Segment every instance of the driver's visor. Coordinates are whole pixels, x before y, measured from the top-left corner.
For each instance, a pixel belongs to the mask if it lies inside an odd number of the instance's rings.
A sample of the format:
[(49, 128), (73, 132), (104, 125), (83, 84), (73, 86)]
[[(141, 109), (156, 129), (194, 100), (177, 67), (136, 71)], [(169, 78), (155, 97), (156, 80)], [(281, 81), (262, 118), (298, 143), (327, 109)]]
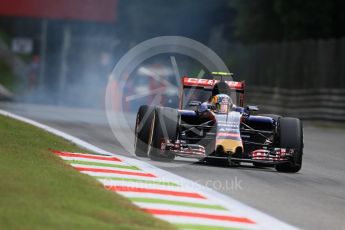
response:
[(218, 103), (220, 104), (216, 104), (216, 111), (219, 113), (228, 113), (228, 106), (230, 106), (226, 103), (222, 104)]

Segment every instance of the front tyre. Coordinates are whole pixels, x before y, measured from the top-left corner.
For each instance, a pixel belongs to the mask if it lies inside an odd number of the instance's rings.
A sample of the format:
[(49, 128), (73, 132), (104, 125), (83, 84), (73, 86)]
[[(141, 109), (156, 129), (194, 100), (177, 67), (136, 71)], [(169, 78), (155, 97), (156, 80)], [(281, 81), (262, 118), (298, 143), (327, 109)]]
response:
[(280, 144), (280, 148), (295, 149), (295, 155), (291, 162), (277, 165), (275, 167), (277, 171), (282, 172), (296, 173), (300, 170), (302, 166), (303, 144), (303, 131), (302, 122), (296, 118), (284, 117), (279, 119), (279, 126)]
[(149, 142), (149, 148), (148, 152), (150, 160), (159, 161), (163, 161), (167, 162), (171, 161), (175, 158), (175, 154), (169, 151), (161, 149), (161, 145), (163, 141), (170, 140), (174, 141), (177, 139), (178, 127), (178, 111), (175, 109), (163, 107), (156, 107), (150, 129)]
[(154, 107), (152, 106), (144, 105), (139, 108), (136, 119), (135, 134), (135, 155), (139, 157), (148, 157), (148, 147), (149, 135), (150, 129), (154, 114)]

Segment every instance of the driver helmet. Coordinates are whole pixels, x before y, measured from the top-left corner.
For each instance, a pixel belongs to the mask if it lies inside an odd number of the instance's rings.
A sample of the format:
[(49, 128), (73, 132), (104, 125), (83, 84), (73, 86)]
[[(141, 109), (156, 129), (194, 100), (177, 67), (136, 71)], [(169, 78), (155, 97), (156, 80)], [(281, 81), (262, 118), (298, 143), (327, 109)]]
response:
[(228, 113), (231, 109), (233, 106), (232, 100), (231, 100), (230, 96), (229, 96), (225, 94), (219, 94), (212, 97), (212, 103), (211, 101), (213, 111), (216, 113)]

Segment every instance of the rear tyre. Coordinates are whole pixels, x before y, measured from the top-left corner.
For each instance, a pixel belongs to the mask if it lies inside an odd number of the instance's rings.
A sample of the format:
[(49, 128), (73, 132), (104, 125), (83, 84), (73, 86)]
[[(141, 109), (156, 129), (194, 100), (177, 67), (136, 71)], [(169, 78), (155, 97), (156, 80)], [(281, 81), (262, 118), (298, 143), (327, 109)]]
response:
[(276, 170), (282, 172), (286, 172), (295, 173), (300, 170), (302, 166), (303, 144), (303, 129), (302, 124), (300, 120), (296, 118), (285, 117), (279, 119), (279, 124), (280, 146), (282, 148), (292, 148), (296, 150), (294, 158), (290, 163), (280, 164), (275, 166)]
[(178, 129), (178, 123), (179, 119), (178, 115), (178, 111), (175, 109), (163, 107), (156, 107), (150, 129), (148, 154), (150, 159), (156, 161), (161, 161), (168, 162), (174, 160), (175, 154), (169, 151), (165, 150), (161, 150), (161, 145), (162, 141), (170, 140), (175, 141), (177, 137)]
[(154, 113), (154, 107), (152, 106), (144, 105), (139, 108), (136, 119), (135, 134), (135, 155), (139, 157), (148, 157), (148, 145), (150, 129)]

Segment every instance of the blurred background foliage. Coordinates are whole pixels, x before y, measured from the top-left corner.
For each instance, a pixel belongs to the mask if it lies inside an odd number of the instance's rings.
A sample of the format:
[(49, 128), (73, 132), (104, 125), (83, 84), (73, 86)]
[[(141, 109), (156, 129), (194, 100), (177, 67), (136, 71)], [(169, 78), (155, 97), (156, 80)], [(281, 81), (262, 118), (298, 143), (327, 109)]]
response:
[(224, 36), (227, 42), (223, 42), (221, 46), (226, 50), (222, 55), (226, 59), (229, 66), (241, 79), (245, 79), (249, 85), (273, 86), (283, 88), (345, 88), (345, 69), (343, 64), (345, 60), (345, 13), (345, 1), (339, 0), (288, 0), (234, 0), (229, 3), (229, 7), (234, 9), (235, 14), (233, 22), (225, 22), (232, 24), (231, 29), (224, 29)]
[(253, 43), (257, 42), (278, 41), (293, 41), (307, 39), (316, 39), (339, 38), (345, 36), (345, 16), (344, 12), (345, 8), (345, 1), (341, 0), (287, 0), (235, 0), (229, 4), (235, 9), (237, 14), (234, 21), (235, 38), (243, 42), (249, 42)]

